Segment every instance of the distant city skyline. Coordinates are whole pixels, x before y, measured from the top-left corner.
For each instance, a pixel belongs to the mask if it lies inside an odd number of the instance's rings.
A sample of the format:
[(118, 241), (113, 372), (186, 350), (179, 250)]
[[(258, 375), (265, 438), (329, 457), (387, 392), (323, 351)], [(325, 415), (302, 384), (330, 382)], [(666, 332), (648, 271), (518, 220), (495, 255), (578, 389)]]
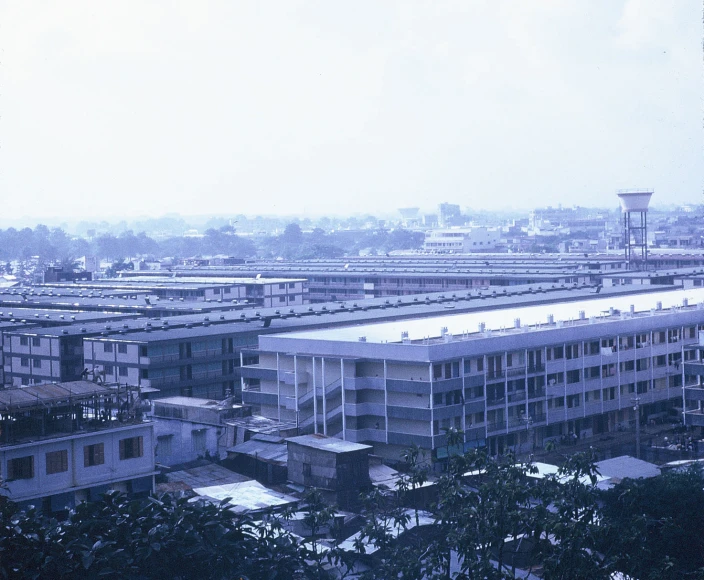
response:
[(653, 206), (704, 202), (702, 3), (686, 0), (666, 6), (655, 0), (440, 2), (427, 5), (416, 1), (336, 3), (296, 2), (87, 2), (42, 3), (31, 1), (0, 3), (0, 222), (36, 223), (61, 221), (139, 219), (177, 212), (185, 216), (226, 215), (338, 216), (358, 214), (397, 215), (397, 208), (417, 206), (429, 214), (441, 201), (485, 210), (525, 210), (543, 206), (617, 207), (618, 188), (654, 188)]

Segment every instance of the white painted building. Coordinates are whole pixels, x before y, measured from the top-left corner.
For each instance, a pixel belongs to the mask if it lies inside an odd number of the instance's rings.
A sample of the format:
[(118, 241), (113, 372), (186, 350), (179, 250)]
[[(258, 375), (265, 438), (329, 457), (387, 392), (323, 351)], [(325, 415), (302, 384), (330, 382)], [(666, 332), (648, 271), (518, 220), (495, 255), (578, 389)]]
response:
[(424, 248), (426, 252), (449, 253), (465, 253), (494, 251), (500, 240), (500, 234), (498, 230), (485, 227), (468, 227), (466, 228), (455, 228), (431, 230), (426, 233)]
[(121, 393), (115, 388), (87, 381), (56, 383), (0, 390), (0, 477), (3, 483), (0, 493), (21, 504), (34, 504), (49, 512), (73, 507), (84, 500), (94, 500), (110, 489), (130, 493), (147, 493), (153, 491), (155, 473), (153, 423), (142, 419), (138, 413), (124, 411), (116, 415), (109, 410), (121, 407), (135, 409), (134, 401), (124, 388)]

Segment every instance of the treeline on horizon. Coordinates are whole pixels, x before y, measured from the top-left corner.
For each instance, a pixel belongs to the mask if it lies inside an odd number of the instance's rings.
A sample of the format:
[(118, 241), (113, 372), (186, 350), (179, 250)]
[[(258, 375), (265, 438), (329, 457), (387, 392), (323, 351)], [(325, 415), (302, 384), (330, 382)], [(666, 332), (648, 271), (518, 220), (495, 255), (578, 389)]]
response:
[(406, 250), (421, 249), (424, 238), (424, 233), (402, 229), (390, 230), (382, 227), (366, 230), (342, 230), (326, 232), (319, 227), (305, 233), (297, 223), (289, 223), (281, 234), (239, 235), (234, 227), (227, 225), (208, 229), (201, 237), (181, 236), (171, 236), (159, 241), (142, 232), (136, 234), (130, 229), (119, 234), (105, 233), (89, 238), (71, 236), (61, 229), (38, 225), (33, 229), (29, 228), (0, 230), (0, 260), (5, 262), (35, 258), (44, 263), (63, 264), (69, 266), (77, 259), (83, 256), (92, 256), (115, 261), (144, 256), (159, 258), (182, 258), (219, 255), (245, 259), (282, 257), (288, 259), (327, 258), (358, 254), (362, 250), (379, 253), (387, 253), (394, 250)]

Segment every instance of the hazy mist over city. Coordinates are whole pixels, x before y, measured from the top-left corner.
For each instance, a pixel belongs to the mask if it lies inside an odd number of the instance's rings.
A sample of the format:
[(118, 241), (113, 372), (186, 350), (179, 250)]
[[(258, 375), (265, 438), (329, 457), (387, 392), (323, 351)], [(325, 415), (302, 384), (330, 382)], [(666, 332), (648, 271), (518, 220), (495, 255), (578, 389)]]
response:
[(666, 6), (654, 0), (564, 2), (275, 2), (11, 2), (0, 4), (0, 112), (0, 189), (3, 201), (2, 226), (161, 216), (175, 212), (184, 215), (387, 215), (409, 205), (433, 212), (439, 200), (479, 209), (529, 208), (551, 204), (616, 207), (614, 192), (620, 188), (655, 188), (653, 203), (699, 204), (704, 178), (702, 119), (702, 6), (700, 1), (685, 0)]

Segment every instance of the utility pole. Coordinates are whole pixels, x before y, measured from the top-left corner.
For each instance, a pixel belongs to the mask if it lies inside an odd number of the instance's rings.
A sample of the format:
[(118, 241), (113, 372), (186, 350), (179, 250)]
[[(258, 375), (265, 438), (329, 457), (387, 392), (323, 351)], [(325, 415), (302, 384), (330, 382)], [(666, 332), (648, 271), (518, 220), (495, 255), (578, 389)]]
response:
[(632, 399), (632, 403), (634, 403), (634, 410), (636, 414), (636, 458), (640, 460), (640, 415), (639, 408), (640, 398), (636, 396), (636, 397)]

